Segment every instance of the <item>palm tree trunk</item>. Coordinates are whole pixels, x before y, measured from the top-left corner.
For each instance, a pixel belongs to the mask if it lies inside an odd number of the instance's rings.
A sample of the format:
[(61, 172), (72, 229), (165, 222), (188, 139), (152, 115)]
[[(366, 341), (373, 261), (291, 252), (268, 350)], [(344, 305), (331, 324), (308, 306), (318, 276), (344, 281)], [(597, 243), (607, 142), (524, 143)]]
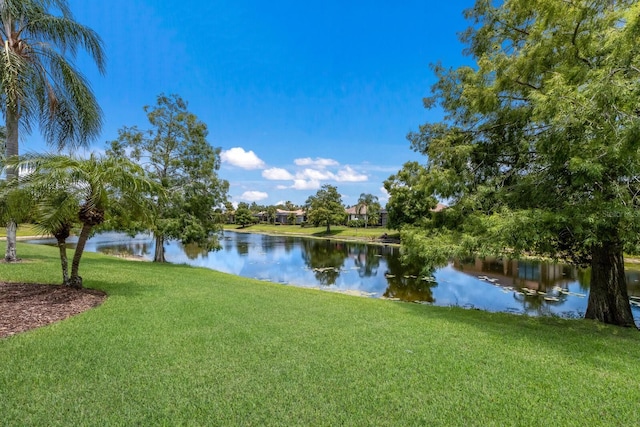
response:
[(585, 318), (597, 320), (604, 323), (627, 327), (635, 326), (628, 296), (626, 278), (624, 271), (624, 265), (622, 245), (618, 242), (606, 242), (601, 246), (592, 249), (592, 270), (588, 305)]
[(67, 287), (69, 284), (68, 263), (68, 259), (66, 251), (66, 239), (57, 239), (57, 245), (59, 249), (63, 280), (62, 285)]
[(83, 288), (82, 278), (78, 273), (80, 261), (83, 253), (86, 242), (87, 241), (93, 227), (94, 226), (84, 223), (81, 232), (79, 236), (74, 255), (72, 262), (71, 276), (69, 280), (70, 286), (77, 288)]
[[(5, 154), (7, 160), (18, 155), (18, 125), (19, 115), (16, 108), (8, 104), (6, 112), (6, 127), (7, 137), (5, 149)], [(7, 223), (7, 243), (5, 257), (5, 261), (10, 262), (14, 262), (18, 261), (16, 250), (16, 234), (17, 224), (12, 217)], [(18, 178), (18, 171), (13, 167), (6, 167), (6, 180), (10, 181)]]
[(18, 261), (16, 249), (17, 233), (17, 225), (15, 221), (9, 220), (7, 224), (6, 232), (7, 246), (6, 244), (5, 261), (8, 262), (16, 262)]
[(164, 236), (160, 235), (155, 235), (155, 249), (154, 258), (153, 262), (165, 263), (166, 261), (164, 254)]

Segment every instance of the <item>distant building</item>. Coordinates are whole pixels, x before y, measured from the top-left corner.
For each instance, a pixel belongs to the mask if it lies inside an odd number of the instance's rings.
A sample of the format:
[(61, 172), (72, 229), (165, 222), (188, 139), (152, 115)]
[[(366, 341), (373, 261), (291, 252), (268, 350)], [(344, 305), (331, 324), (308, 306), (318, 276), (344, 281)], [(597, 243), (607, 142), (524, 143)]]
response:
[[(359, 210), (357, 205), (346, 209), (345, 210), (348, 216), (348, 221), (361, 220), (368, 221), (367, 206), (361, 206)], [(386, 209), (382, 208), (379, 213), (378, 223), (375, 225), (385, 227), (388, 221), (388, 214)]]
[(280, 209), (276, 209), (276, 215), (275, 222), (281, 224), (290, 224), (289, 219), (292, 213), (295, 215), (295, 220), (294, 225), (298, 225), (302, 223), (306, 220), (305, 212), (300, 209), (293, 211), (284, 210)]

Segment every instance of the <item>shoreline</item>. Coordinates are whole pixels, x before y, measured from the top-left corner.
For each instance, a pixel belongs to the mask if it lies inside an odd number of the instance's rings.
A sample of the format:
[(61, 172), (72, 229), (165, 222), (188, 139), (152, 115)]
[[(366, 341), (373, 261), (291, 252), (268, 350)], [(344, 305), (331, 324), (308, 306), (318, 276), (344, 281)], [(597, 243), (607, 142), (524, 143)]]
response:
[[(25, 240), (38, 239), (42, 239), (53, 238), (53, 236), (51, 235), (32, 235), (30, 236), (18, 236), (17, 235), (16, 240)], [(6, 241), (6, 236), (0, 236), (0, 241)]]
[(378, 239), (372, 239), (368, 237), (348, 236), (336, 237), (335, 235), (321, 236), (310, 234), (290, 232), (275, 232), (252, 230), (250, 228), (240, 229), (223, 228), (223, 231), (251, 234), (259, 234), (283, 237), (295, 237), (324, 240), (329, 240), (343, 242), (359, 242), (367, 244), (387, 246), (401, 246), (401, 241), (394, 239), (389, 239), (385, 241)]
[[(295, 237), (344, 242), (359, 242), (372, 245), (393, 246), (400, 247), (402, 243), (398, 240), (392, 239), (388, 241), (383, 241), (379, 239), (371, 239), (367, 237), (349, 236), (337, 237), (333, 235), (327, 236), (318, 236), (304, 233), (286, 232), (275, 232), (252, 230), (250, 228), (242, 229), (223, 228), (222, 231), (226, 231), (249, 234), (259, 234), (284, 237)], [(638, 265), (635, 267), (640, 269), (640, 255), (624, 255), (624, 263)], [(105, 254), (132, 261), (151, 262), (139, 256), (117, 254)], [(48, 235), (34, 235), (30, 236), (17, 236), (17, 241), (52, 238), (54, 236)], [(6, 241), (6, 236), (0, 236), (0, 242)]]

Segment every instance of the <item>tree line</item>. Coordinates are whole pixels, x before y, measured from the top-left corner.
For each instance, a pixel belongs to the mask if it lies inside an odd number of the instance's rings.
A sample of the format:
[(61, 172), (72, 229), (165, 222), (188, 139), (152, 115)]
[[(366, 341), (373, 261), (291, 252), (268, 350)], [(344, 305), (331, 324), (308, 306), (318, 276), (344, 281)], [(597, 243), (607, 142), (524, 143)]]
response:
[[(401, 230), (404, 256), (428, 266), (456, 257), (494, 255), (510, 258), (544, 256), (592, 268), (587, 318), (623, 326), (634, 326), (624, 272), (624, 253), (640, 253), (640, 84), (640, 3), (635, 0), (605, 0), (561, 2), (545, 0), (478, 1), (464, 13), (472, 25), (460, 36), (472, 64), (450, 69), (439, 63), (432, 66), (437, 80), (423, 104), (444, 111), (443, 120), (427, 123), (407, 136), (413, 149), (425, 155), (425, 163), (410, 162), (384, 182), (390, 197), (387, 207), (390, 226)], [(98, 227), (153, 232), (157, 239), (155, 261), (164, 261), (162, 241), (169, 238), (214, 247), (227, 205), (228, 183), (217, 176), (220, 150), (207, 144), (207, 130), (178, 95), (160, 95), (155, 106), (146, 106), (150, 129), (123, 128), (104, 156), (79, 157), (54, 155), (19, 157), (19, 135), (38, 125), (47, 143), (58, 150), (84, 147), (99, 134), (103, 115), (88, 84), (73, 63), (75, 52), (84, 50), (102, 73), (105, 69), (104, 49), (99, 35), (74, 20), (66, 0), (7, 0), (0, 2), (0, 105), (5, 119), (4, 180), (0, 202), (0, 217), (7, 225), (6, 262), (16, 261), (16, 224), (29, 217), (59, 240), (64, 284), (83, 286), (77, 270), (84, 240)], [(327, 227), (344, 220), (344, 207), (336, 186), (325, 185), (303, 205), (309, 222)], [(68, 274), (63, 244), (72, 228), (80, 225), (80, 241)], [(380, 204), (369, 194), (356, 206), (366, 206), (371, 218)], [(242, 204), (235, 211), (237, 218), (250, 207)], [(443, 200), (450, 208), (435, 212)]]
[[(286, 223), (292, 225), (296, 224), (301, 225), (311, 224), (315, 226), (326, 226), (326, 231), (330, 232), (330, 225), (346, 225), (356, 227), (379, 226), (383, 209), (377, 196), (367, 193), (362, 193), (353, 209), (356, 219), (349, 220), (349, 215), (336, 186), (325, 184), (313, 195), (309, 196), (304, 204), (300, 206), (289, 201), (276, 205), (258, 205), (255, 201), (250, 204), (241, 201), (235, 210), (232, 205), (227, 206), (227, 222), (232, 222), (243, 227), (262, 221), (273, 224), (277, 223), (278, 209), (287, 213)], [(299, 220), (297, 212), (302, 212), (303, 221)]]

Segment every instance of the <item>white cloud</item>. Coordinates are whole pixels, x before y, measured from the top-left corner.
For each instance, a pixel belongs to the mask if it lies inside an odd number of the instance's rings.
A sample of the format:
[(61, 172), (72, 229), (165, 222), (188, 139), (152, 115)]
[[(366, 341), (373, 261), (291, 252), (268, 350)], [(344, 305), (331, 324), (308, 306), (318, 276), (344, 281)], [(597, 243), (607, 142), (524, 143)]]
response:
[(294, 184), (291, 188), (298, 190), (315, 190), (320, 188), (320, 182), (316, 180), (312, 180), (296, 179), (295, 181), (294, 179)]
[(240, 197), (241, 200), (244, 200), (250, 202), (255, 202), (266, 199), (268, 198), (268, 194), (264, 192), (256, 191), (245, 191)]
[(332, 159), (321, 158), (317, 158), (314, 160), (309, 157), (306, 158), (302, 158), (296, 159), (295, 158), (294, 163), (299, 166), (315, 166), (320, 168), (324, 168), (328, 166), (336, 166), (340, 163)]
[(379, 201), (382, 203), (386, 203), (389, 201), (389, 197), (390, 195), (383, 185), (380, 189), (379, 189), (382, 195), (382, 196), (379, 197)]
[(221, 153), (221, 159), (223, 163), (226, 163), (248, 170), (265, 168), (265, 162), (255, 155), (255, 153), (251, 150), (247, 152), (242, 147), (235, 147), (228, 150), (223, 150)]
[(262, 175), (265, 179), (272, 180), (293, 180), (294, 176), (286, 170), (282, 168), (272, 168), (263, 170)]
[(357, 172), (347, 165), (346, 167), (339, 171), (335, 179), (336, 181), (341, 182), (363, 182), (368, 180), (368, 176)]
[(284, 190), (290, 188), (289, 186), (283, 185), (278, 185), (277, 184), (276, 189), (280, 190)]
[(334, 174), (330, 172), (321, 171), (313, 169), (303, 169), (305, 170), (296, 174), (296, 178), (300, 179), (304, 179), (315, 180), (315, 181), (332, 179), (336, 178)]

